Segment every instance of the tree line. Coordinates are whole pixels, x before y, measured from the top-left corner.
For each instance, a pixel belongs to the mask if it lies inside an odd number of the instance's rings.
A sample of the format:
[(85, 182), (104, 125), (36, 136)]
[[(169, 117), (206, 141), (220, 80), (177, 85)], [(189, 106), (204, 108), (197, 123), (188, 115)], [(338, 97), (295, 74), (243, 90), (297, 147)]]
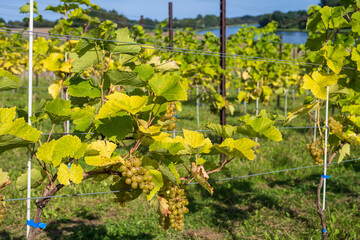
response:
[[(278, 22), (278, 28), (283, 29), (305, 29), (306, 27), (307, 14), (305, 10), (300, 10), (298, 11), (290, 11), (286, 13), (279, 11), (274, 11), (273, 13), (254, 16), (247, 15), (240, 17), (227, 18), (227, 25), (257, 24), (261, 27), (266, 26), (269, 22), (274, 21)], [(204, 15), (199, 14), (196, 18), (186, 18), (182, 19), (174, 18), (174, 28), (185, 28), (189, 27), (195, 29), (201, 29), (206, 28), (219, 27), (220, 18), (215, 15)], [(140, 19), (136, 20), (130, 20), (124, 15), (119, 13), (115, 10), (109, 10), (101, 9), (99, 10), (93, 10), (88, 14), (93, 17), (98, 17), (101, 21), (110, 20), (118, 24), (119, 27), (130, 26), (136, 24), (140, 24)], [(26, 19), (22, 21), (10, 21), (6, 22), (4, 19), (0, 18), (0, 23), (4, 23), (8, 27), (25, 27), (29, 25)], [(44, 19), (45, 20), (33, 22), (35, 27), (52, 27), (56, 25), (58, 21), (52, 21)], [(161, 22), (148, 18), (144, 18), (144, 27), (147, 29), (154, 29)], [(320, 6), (336, 6), (341, 5), (340, 0), (320, 0)], [(80, 26), (84, 23), (80, 20), (78, 20), (72, 25), (76, 26)]]

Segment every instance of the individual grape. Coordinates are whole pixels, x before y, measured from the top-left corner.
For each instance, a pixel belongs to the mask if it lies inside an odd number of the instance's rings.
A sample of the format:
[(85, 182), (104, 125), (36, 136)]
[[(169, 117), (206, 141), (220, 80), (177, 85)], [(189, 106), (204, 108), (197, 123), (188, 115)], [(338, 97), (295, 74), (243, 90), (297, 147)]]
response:
[(132, 182), (130, 178), (127, 178), (125, 181), (126, 184), (130, 185)]
[(133, 189), (137, 189), (138, 185), (138, 183), (137, 182), (133, 182), (132, 181), (131, 186)]

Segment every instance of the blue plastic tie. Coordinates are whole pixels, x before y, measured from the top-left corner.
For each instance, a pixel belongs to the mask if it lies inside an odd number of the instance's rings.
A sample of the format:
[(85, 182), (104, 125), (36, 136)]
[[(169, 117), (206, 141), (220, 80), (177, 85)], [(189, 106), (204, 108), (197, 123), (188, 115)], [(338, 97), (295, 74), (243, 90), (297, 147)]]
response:
[(325, 233), (328, 231), (326, 229), (322, 229), (322, 232)]
[(177, 117), (177, 115), (174, 116)]
[(31, 220), (27, 220), (27, 225), (28, 225), (34, 228), (38, 228), (45, 229), (46, 227), (46, 223), (38, 222), (40, 223), (35, 223), (33, 219), (29, 219)]
[(202, 105), (200, 104), (202, 103), (197, 103), (198, 106)]
[(244, 103), (245, 107), (247, 104), (245, 101)]
[(321, 175), (322, 178), (330, 179), (330, 175)]

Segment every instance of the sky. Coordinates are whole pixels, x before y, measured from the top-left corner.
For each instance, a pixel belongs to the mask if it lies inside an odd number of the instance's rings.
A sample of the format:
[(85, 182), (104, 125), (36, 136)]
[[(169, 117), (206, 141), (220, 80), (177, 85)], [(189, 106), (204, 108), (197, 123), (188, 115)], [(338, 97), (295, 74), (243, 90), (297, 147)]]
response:
[[(237, 17), (247, 15), (258, 15), (266, 13), (271, 13), (276, 10), (284, 12), (292, 10), (306, 10), (308, 6), (318, 4), (321, 0), (234, 0), (226, 0), (226, 13), (227, 17)], [(163, 20), (168, 17), (168, 4), (169, 0), (91, 0), (91, 2), (99, 5), (103, 8), (109, 10), (115, 9), (119, 13), (123, 14), (130, 19), (137, 20), (142, 15), (146, 18), (161, 20)], [(173, 16), (179, 19), (186, 18), (194, 18), (199, 14), (203, 15), (210, 14), (219, 15), (219, 0), (173, 0)], [(7, 20), (21, 20), (26, 14), (19, 14), (19, 7), (25, 4), (29, 0), (14, 0), (12, 1), (0, 0), (0, 18)], [(43, 10), (50, 4), (55, 5), (59, 4), (59, 0), (38, 0), (38, 7), (44, 19), (54, 20), (59, 18), (58, 14)]]

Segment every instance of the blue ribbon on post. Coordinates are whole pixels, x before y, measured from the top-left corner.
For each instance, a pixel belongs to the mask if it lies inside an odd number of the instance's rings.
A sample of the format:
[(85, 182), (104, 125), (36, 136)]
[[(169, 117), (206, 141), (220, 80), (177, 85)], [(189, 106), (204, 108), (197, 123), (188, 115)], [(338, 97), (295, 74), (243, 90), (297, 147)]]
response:
[(38, 222), (40, 223), (35, 223), (33, 219), (29, 219), (31, 220), (27, 220), (27, 225), (28, 225), (34, 228), (38, 228), (45, 229), (46, 227), (46, 223)]
[(325, 233), (328, 231), (326, 229), (322, 229), (322, 232)]
[(322, 178), (330, 179), (330, 175), (321, 175)]

